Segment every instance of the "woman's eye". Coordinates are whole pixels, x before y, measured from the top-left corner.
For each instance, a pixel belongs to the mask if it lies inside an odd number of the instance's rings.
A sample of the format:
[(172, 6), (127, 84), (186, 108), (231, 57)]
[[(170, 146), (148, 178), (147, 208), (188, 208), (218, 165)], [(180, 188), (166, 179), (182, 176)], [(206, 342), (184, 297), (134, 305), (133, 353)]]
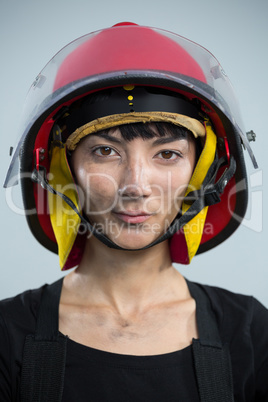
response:
[(118, 154), (112, 149), (113, 148), (103, 146), (104, 147), (99, 147), (94, 150), (94, 153), (99, 156), (114, 156)]
[(180, 156), (179, 154), (173, 151), (167, 150), (165, 151), (163, 151), (158, 154), (161, 159), (170, 160), (174, 160)]

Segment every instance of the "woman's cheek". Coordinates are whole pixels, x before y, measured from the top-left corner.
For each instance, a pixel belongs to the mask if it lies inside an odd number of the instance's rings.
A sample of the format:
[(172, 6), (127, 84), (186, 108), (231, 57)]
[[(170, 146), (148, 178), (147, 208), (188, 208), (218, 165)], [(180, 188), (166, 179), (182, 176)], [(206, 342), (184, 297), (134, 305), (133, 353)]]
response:
[(102, 173), (91, 173), (91, 176), (87, 178), (87, 184), (85, 188), (84, 186), (84, 191), (88, 202), (91, 206), (90, 210), (91, 209), (98, 210), (106, 212), (114, 207), (117, 201), (117, 196), (118, 192), (117, 189), (117, 185), (115, 181), (112, 176)]

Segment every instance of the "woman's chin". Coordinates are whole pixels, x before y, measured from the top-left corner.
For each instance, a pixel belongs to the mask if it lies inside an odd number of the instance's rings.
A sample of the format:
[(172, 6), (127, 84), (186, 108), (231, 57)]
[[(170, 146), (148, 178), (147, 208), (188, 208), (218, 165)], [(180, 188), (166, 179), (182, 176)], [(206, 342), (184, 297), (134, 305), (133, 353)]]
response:
[(136, 250), (142, 249), (147, 247), (156, 240), (159, 236), (147, 235), (133, 234), (129, 234), (129, 233), (124, 235), (120, 235), (117, 237), (112, 236), (112, 237), (108, 236), (116, 245), (124, 249), (131, 250), (135, 251)]
[(95, 223), (94, 226), (106, 237), (107, 237), (114, 243), (122, 249), (131, 250), (135, 251), (136, 250), (142, 249), (147, 247), (161, 236), (164, 232), (163, 225), (156, 225), (155, 221), (153, 225), (148, 223), (132, 224), (127, 224), (125, 223), (120, 225), (116, 223), (108, 221), (110, 222), (104, 224), (99, 223)]

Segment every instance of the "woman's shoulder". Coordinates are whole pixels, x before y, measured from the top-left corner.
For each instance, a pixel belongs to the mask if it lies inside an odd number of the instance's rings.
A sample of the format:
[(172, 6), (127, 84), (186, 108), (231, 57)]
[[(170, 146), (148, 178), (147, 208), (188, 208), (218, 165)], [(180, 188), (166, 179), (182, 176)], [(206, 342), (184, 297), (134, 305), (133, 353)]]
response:
[(50, 285), (45, 284), (38, 288), (34, 289), (30, 289), (23, 292), (13, 297), (7, 298), (0, 301), (0, 330), (3, 331), (3, 330), (10, 334), (19, 334), (30, 333), (35, 330), (36, 321), (39, 307), (42, 295), (45, 288)]
[(238, 293), (219, 287), (201, 284), (196, 284), (204, 290), (210, 300), (212, 307), (216, 314), (221, 318), (225, 320), (232, 320), (240, 317), (240, 319), (245, 319), (249, 322), (253, 321), (259, 318), (268, 320), (268, 309), (255, 298), (254, 296)]
[[(200, 285), (206, 293), (210, 301), (215, 314), (221, 336), (223, 342), (229, 345), (233, 367), (234, 381), (238, 384), (245, 382), (250, 383), (254, 385), (256, 395), (260, 395), (258, 400), (266, 400), (264, 394), (267, 398), (268, 352), (268, 309), (254, 297), (232, 292), (228, 290), (212, 286)], [(245, 380), (245, 372), (247, 377)]]
[(25, 291), (13, 297), (0, 301), (0, 385), (0, 401), (11, 400), (11, 395), (17, 395), (18, 391), (18, 383), (20, 376), (24, 344), (26, 336), (34, 334), (36, 329), (36, 325), (39, 307), (44, 289), (51, 285), (44, 285), (38, 288)]
[(43, 290), (47, 284), (35, 289), (30, 289), (18, 294), (15, 296), (1, 300), (0, 303), (0, 312), (3, 316), (12, 318), (14, 316), (18, 316), (18, 319), (21, 315), (30, 314), (35, 314), (38, 308)]
[[(244, 372), (245, 367), (253, 367), (251, 372), (252, 380), (258, 382), (257, 387), (262, 388), (263, 384), (267, 384), (268, 366), (268, 309), (254, 297), (233, 292), (228, 290), (213, 286), (197, 284), (207, 295), (209, 300), (217, 322), (222, 342), (229, 345), (232, 361), (235, 368), (234, 375), (239, 377), (239, 372)], [(258, 377), (254, 378), (258, 371)], [(255, 374), (253, 369), (255, 367)]]
[(215, 314), (218, 325), (228, 331), (228, 330), (232, 331), (238, 327), (254, 331), (254, 328), (264, 328), (268, 338), (268, 309), (253, 296), (234, 292), (223, 288), (198, 283), (197, 286), (203, 289), (211, 303), (211, 306)]

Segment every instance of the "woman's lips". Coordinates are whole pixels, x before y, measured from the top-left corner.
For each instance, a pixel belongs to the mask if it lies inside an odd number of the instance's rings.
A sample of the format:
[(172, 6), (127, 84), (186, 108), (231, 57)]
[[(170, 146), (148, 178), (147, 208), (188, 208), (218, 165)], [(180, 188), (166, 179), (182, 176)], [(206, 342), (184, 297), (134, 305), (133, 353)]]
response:
[(141, 211), (136, 211), (134, 212), (114, 212), (115, 215), (121, 220), (127, 223), (134, 224), (142, 223), (151, 217), (151, 214), (146, 213)]

